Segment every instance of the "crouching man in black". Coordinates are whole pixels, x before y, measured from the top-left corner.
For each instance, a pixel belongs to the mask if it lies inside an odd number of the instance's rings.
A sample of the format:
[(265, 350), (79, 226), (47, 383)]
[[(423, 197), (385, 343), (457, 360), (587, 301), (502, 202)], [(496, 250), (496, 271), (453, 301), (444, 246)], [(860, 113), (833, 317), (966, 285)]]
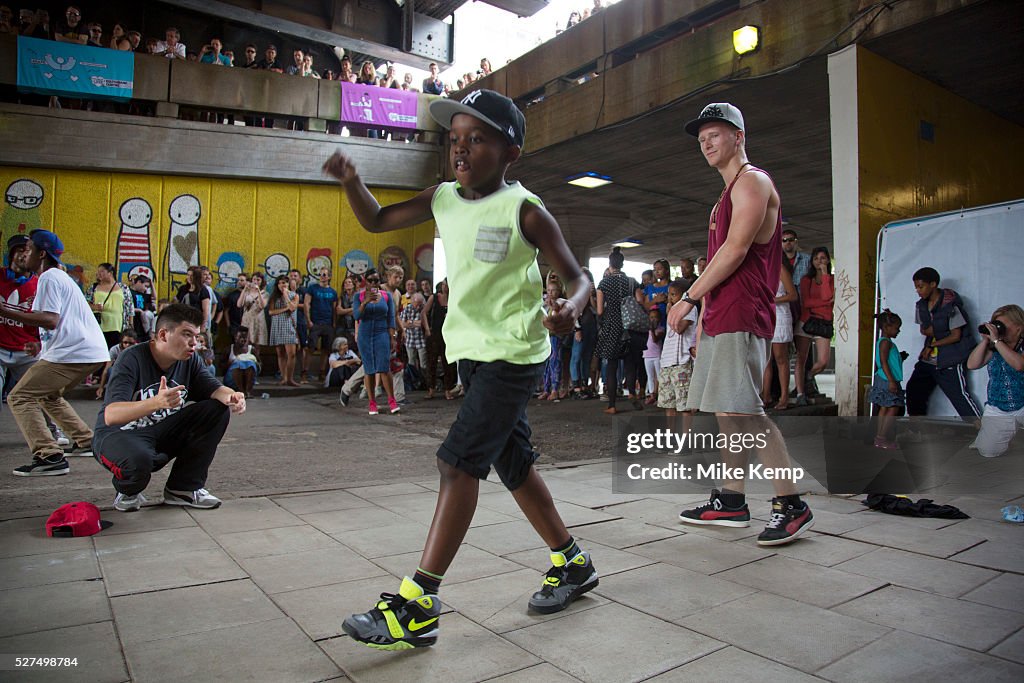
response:
[(111, 368), (103, 406), (98, 416), (93, 443), (94, 456), (113, 474), (112, 482), (116, 492), (114, 508), (124, 512), (136, 511), (147, 501), (143, 495), (153, 472), (175, 460), (163, 493), (165, 504), (211, 509), (222, 503), (205, 489), (209, 467), (228, 425), (230, 414), (244, 413), (246, 406), (244, 394), (226, 387), (209, 374), (195, 350), (203, 321), (201, 312), (185, 304), (171, 304), (158, 315), (153, 340), (124, 350)]

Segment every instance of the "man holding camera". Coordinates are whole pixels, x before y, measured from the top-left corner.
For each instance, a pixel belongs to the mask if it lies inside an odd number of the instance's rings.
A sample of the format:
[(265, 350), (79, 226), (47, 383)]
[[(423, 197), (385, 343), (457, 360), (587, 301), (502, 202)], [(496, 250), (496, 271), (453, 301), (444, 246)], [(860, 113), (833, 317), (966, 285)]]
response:
[(963, 302), (956, 290), (939, 288), (940, 276), (934, 268), (924, 267), (914, 273), (913, 282), (920, 299), (916, 304), (915, 318), (925, 342), (906, 388), (907, 415), (923, 416), (928, 414), (929, 398), (937, 384), (962, 418), (977, 423), (980, 413), (977, 404), (969, 393), (965, 374), (966, 362), (974, 346), (973, 337)]

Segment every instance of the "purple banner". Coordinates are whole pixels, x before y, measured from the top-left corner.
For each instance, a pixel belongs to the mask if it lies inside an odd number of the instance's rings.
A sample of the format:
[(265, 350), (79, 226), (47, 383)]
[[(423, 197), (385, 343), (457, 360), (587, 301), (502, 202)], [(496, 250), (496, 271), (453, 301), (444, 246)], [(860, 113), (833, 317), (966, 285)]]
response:
[(341, 121), (363, 125), (371, 127), (416, 129), (418, 93), (396, 89), (342, 82), (341, 87)]

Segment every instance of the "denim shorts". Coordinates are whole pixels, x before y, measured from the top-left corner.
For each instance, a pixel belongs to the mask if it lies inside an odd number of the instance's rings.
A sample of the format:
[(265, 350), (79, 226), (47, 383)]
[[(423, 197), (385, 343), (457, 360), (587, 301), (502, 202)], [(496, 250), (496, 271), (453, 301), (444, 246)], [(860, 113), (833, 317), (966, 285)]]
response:
[(532, 432), (526, 418), (526, 408), (544, 368), (544, 364), (518, 365), (502, 361), (486, 362), (459, 360), (458, 371), (466, 393), (455, 421), (436, 455), (441, 460), (479, 479), (485, 479), (493, 466), (503, 484), (510, 490), (514, 490), (524, 483), (532, 465), (538, 457), (530, 441)]

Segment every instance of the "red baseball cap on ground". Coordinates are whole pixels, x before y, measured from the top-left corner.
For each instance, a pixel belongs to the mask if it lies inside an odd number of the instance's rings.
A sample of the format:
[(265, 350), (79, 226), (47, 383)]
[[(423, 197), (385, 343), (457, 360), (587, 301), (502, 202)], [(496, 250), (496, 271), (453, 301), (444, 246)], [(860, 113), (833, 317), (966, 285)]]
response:
[(112, 523), (101, 520), (99, 509), (92, 503), (82, 501), (63, 505), (51, 514), (46, 523), (47, 535), (53, 537), (80, 537), (92, 535), (112, 525)]

